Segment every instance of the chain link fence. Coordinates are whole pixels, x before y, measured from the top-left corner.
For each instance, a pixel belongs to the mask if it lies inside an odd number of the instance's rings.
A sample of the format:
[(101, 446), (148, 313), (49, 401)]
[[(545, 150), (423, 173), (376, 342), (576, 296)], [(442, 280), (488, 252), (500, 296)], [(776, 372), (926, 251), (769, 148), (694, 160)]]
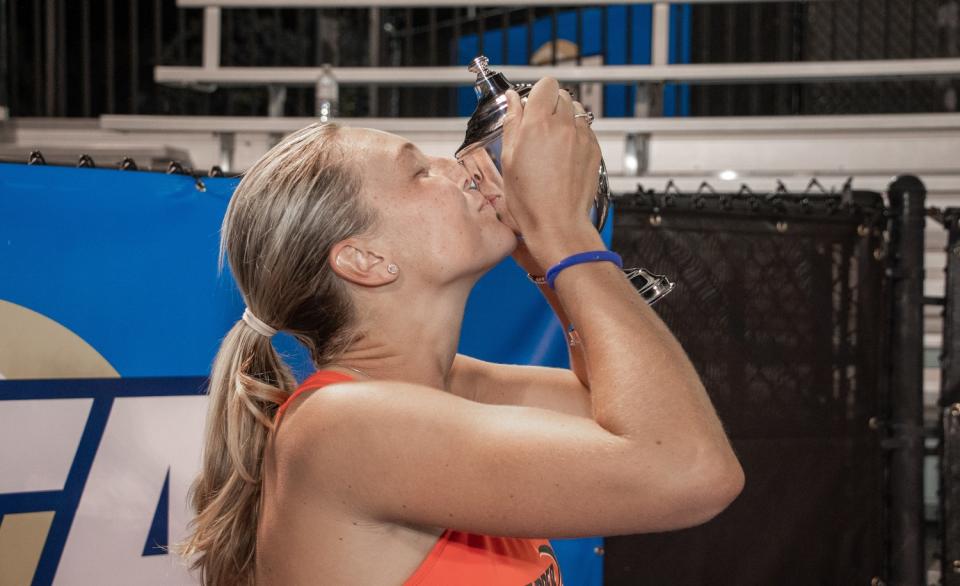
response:
[(887, 295), (884, 204), (880, 193), (847, 191), (842, 194), (658, 193), (641, 191), (618, 199), (612, 248), (622, 254), (626, 266), (642, 266), (676, 280), (676, 290), (653, 306), (686, 350), (699, 373), (746, 473), (746, 489), (730, 507), (706, 525), (666, 533), (612, 537), (605, 539), (605, 584), (746, 585), (870, 584), (873, 578), (885, 576), (885, 456), (876, 422), (886, 410), (890, 375), (879, 365), (888, 364)]

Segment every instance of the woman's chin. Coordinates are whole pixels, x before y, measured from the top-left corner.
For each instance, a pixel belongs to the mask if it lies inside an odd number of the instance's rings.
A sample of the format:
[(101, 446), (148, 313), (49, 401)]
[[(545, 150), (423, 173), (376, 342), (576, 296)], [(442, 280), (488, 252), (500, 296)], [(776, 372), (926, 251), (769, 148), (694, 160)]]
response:
[(510, 214), (499, 209), (495, 205), (496, 216), (497, 220), (502, 224), (509, 228), (515, 235), (520, 233), (519, 227), (518, 227)]
[(517, 247), (518, 242), (513, 232), (508, 228), (502, 225), (502, 229), (498, 230), (496, 234), (490, 234), (491, 238), (487, 241), (489, 245), (484, 249), (488, 252), (483, 256), (487, 259), (483, 264), (483, 272), (488, 271), (513, 254)]
[(512, 229), (505, 225), (501, 224), (501, 228), (498, 231), (497, 237), (501, 244), (502, 249), (506, 251), (504, 255), (508, 256), (513, 253), (519, 244), (518, 236)]

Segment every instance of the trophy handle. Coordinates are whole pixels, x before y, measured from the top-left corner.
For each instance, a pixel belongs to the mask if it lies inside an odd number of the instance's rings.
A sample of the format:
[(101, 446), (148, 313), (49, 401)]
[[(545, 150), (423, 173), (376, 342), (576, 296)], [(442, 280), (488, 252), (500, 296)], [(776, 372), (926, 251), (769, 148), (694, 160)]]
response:
[(651, 305), (673, 290), (676, 284), (663, 275), (658, 275), (650, 272), (643, 268), (633, 268), (631, 269), (624, 269), (624, 273), (644, 299)]
[(607, 170), (603, 158), (601, 158), (599, 172), (597, 193), (592, 206), (590, 215), (592, 221), (598, 232), (602, 232), (604, 226), (607, 220), (610, 201), (610, 191)]

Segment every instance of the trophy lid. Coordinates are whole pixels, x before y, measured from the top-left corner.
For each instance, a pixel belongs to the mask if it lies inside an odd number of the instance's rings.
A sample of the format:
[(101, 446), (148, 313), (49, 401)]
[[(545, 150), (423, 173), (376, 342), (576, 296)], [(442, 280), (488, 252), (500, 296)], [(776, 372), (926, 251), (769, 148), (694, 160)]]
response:
[[(502, 137), (503, 120), (507, 112), (506, 91), (510, 89), (517, 91), (523, 103), (532, 89), (532, 84), (512, 84), (500, 73), (489, 69), (489, 59), (481, 54), (469, 63), (468, 70), (477, 74), (474, 88), (478, 101), (477, 107), (468, 122), (465, 139), (455, 153), (455, 157), (463, 163), (464, 157), (479, 147), (486, 147), (493, 163), (502, 174), (499, 149), (495, 148), (494, 140)], [(599, 171), (597, 192), (591, 211), (592, 220), (597, 230), (602, 230), (607, 218), (610, 198), (609, 184), (605, 164), (601, 158)]]
[(507, 103), (505, 93), (508, 89), (513, 89), (523, 96), (530, 91), (530, 86), (526, 84), (513, 85), (500, 73), (489, 69), (489, 59), (481, 54), (471, 61), (467, 69), (477, 75), (474, 88), (478, 101), (477, 106), (468, 123), (464, 141), (456, 151), (457, 158), (474, 147), (485, 144), (500, 135), (503, 119), (507, 112)]

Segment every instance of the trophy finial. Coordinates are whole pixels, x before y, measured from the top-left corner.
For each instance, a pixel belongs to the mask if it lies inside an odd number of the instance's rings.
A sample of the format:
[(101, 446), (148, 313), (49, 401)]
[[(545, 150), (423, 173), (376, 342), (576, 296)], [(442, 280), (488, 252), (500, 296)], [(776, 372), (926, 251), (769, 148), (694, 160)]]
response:
[(482, 79), (493, 74), (488, 68), (489, 60), (485, 55), (479, 55), (471, 61), (471, 63), (467, 66), (469, 71), (477, 74), (478, 79)]
[(501, 74), (489, 68), (489, 59), (483, 55), (479, 55), (472, 60), (468, 66), (468, 70), (477, 74), (474, 88), (479, 103), (486, 99), (500, 95), (513, 87)]

